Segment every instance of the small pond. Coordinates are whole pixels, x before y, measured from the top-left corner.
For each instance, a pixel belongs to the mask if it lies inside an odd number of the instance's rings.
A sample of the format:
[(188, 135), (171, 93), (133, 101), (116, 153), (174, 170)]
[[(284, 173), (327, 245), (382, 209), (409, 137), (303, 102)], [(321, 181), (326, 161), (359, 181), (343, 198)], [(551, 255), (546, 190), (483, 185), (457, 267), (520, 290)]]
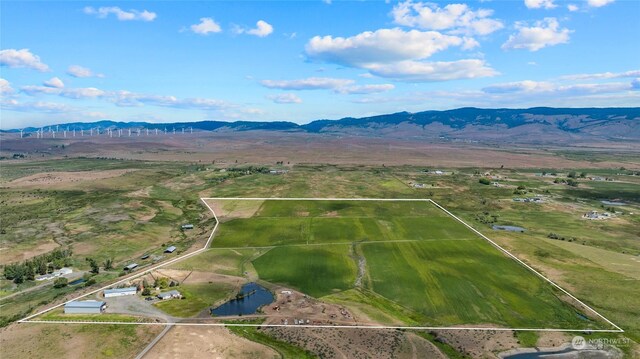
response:
[(255, 283), (249, 283), (242, 286), (240, 293), (243, 297), (231, 300), (214, 309), (210, 309), (211, 314), (215, 316), (230, 316), (254, 314), (261, 306), (272, 303), (274, 300), (273, 294), (265, 288)]
[(617, 201), (613, 201), (603, 200), (600, 202), (605, 205), (614, 206), (622, 206), (626, 205), (626, 203)]
[(496, 230), (500, 230), (518, 232), (525, 232), (525, 229), (521, 227), (516, 226), (500, 225), (494, 225), (493, 224), (492, 229)]
[(84, 278), (80, 278), (75, 280), (74, 280), (67, 284), (71, 285), (75, 285), (80, 284), (86, 281), (85, 280)]

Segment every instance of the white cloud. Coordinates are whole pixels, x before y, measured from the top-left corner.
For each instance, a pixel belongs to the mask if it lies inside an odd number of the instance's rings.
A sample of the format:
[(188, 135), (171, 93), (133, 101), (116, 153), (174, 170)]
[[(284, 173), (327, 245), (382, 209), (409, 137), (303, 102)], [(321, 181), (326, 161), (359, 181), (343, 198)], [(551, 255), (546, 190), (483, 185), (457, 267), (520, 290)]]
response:
[(102, 97), (106, 95), (106, 92), (96, 88), (91, 87), (87, 88), (80, 88), (66, 89), (61, 92), (61, 96), (76, 99), (87, 98), (91, 98)]
[(560, 79), (565, 80), (580, 80), (603, 79), (628, 78), (636, 77), (640, 77), (640, 70), (630, 70), (632, 71), (620, 72), (616, 73), (608, 72), (601, 73), (583, 74), (578, 74), (561, 76)]
[(223, 100), (203, 98), (191, 98), (181, 99), (174, 96), (155, 95), (129, 92), (123, 90), (110, 93), (108, 96), (110, 100), (118, 106), (125, 106), (123, 107), (150, 105), (155, 106), (185, 109), (218, 110), (231, 107), (233, 105)]
[(247, 29), (239, 27), (236, 27), (234, 31), (239, 34), (245, 33), (251, 35), (261, 37), (265, 37), (269, 35), (273, 32), (273, 26), (263, 20), (259, 20), (256, 24), (256, 27), (252, 29)]
[(267, 96), (267, 98), (278, 104), (297, 104), (302, 103), (302, 99), (301, 99), (296, 95), (292, 93), (282, 93), (284, 94), (280, 94)]
[(305, 47), (306, 53), (309, 58), (368, 70), (372, 75), (410, 82), (443, 81), (464, 78), (471, 78), (492, 76), (498, 73), (480, 59), (468, 59), (449, 62), (433, 62), (421, 61), (454, 45), (463, 49), (470, 49), (479, 45), (474, 38), (447, 35), (434, 31), (405, 30), (394, 28), (362, 33), (348, 38), (326, 36), (322, 37), (318, 36), (311, 39)]
[(370, 63), (386, 63), (414, 59), (423, 59), (452, 46), (461, 46), (466, 44), (462, 37), (445, 35), (435, 31), (429, 31), (425, 32), (416, 30), (405, 31), (398, 28), (392, 29), (382, 29), (364, 32), (348, 38), (327, 36), (315, 36), (304, 46), (308, 58), (358, 67)]
[(542, 8), (547, 9), (551, 9), (556, 7), (558, 6), (554, 4), (554, 0), (524, 0), (525, 5), (527, 8), (534, 9)]
[(91, 70), (88, 68), (78, 65), (71, 65), (67, 70), (67, 74), (68, 74), (73, 77), (80, 78), (96, 77), (101, 78), (105, 76), (102, 74), (95, 73)]
[(504, 27), (501, 21), (489, 18), (493, 14), (493, 10), (481, 9), (475, 11), (471, 9), (465, 4), (450, 4), (440, 8), (437, 4), (433, 3), (413, 2), (409, 0), (397, 4), (391, 12), (396, 24), (406, 26), (430, 30), (448, 30), (454, 33), (472, 35), (487, 35)]
[(36, 86), (31, 85), (27, 86), (20, 87), (21, 92), (31, 96), (42, 95), (40, 94), (51, 95), (58, 95), (64, 97), (75, 99), (79, 99), (103, 97), (107, 95), (105, 91), (92, 87), (86, 88), (67, 88), (48, 86)]
[(56, 103), (48, 102), (19, 102), (14, 99), (4, 101), (0, 101), (0, 106), (3, 110), (7, 110), (23, 112), (30, 112), (53, 113), (62, 113), (71, 112), (73, 108), (65, 104)]
[(49, 66), (43, 63), (38, 56), (30, 52), (30, 50), (25, 48), (26, 49), (15, 50), (17, 49), (6, 49), (0, 51), (0, 65), (5, 66), (12, 68), (28, 68), (43, 72), (50, 71)]
[(123, 21), (141, 21), (148, 22), (153, 21), (157, 17), (156, 13), (145, 10), (140, 11), (133, 9), (126, 11), (118, 7), (105, 7), (95, 8), (88, 6), (83, 9), (85, 14), (91, 15), (95, 15), (100, 18), (106, 18), (111, 14), (115, 15), (118, 20)]
[(60, 78), (56, 77), (54, 77), (44, 82), (43, 85), (47, 87), (56, 88), (62, 88), (64, 87), (64, 83), (63, 82)]
[(400, 81), (413, 82), (427, 82), (446, 81), (460, 79), (468, 79), (495, 76), (498, 72), (486, 64), (484, 60), (476, 59), (466, 59), (457, 61), (445, 62), (404, 61), (388, 64), (371, 64), (366, 67), (371, 73), (379, 77), (392, 78)]
[(200, 19), (200, 23), (191, 25), (190, 29), (195, 33), (203, 35), (207, 35), (210, 33), (218, 33), (222, 31), (220, 25), (211, 18), (204, 17)]
[(366, 85), (358, 85), (348, 86), (336, 89), (335, 92), (346, 94), (369, 94), (380, 93), (390, 91), (396, 87), (392, 84), (368, 84)]
[(333, 78), (317, 77), (311, 77), (306, 79), (286, 80), (262, 80), (260, 83), (267, 88), (289, 90), (304, 90), (327, 89), (335, 89), (347, 86), (353, 84), (355, 81), (348, 79)]
[(517, 33), (509, 36), (509, 39), (502, 45), (502, 49), (526, 49), (533, 52), (548, 46), (554, 46), (559, 44), (568, 43), (569, 39), (569, 35), (572, 31), (566, 28), (560, 28), (559, 22), (554, 18), (545, 18), (544, 20), (535, 22), (533, 26), (529, 27), (525, 22), (516, 22)]
[(616, 0), (587, 0), (588, 5), (592, 7), (600, 7), (605, 6), (609, 4), (614, 2)]
[(580, 8), (576, 5), (574, 4), (568, 4), (567, 7), (568, 10), (572, 12), (578, 11), (579, 9)]
[(0, 79), (0, 95), (6, 95), (10, 94), (14, 92), (14, 90), (11, 86), (10, 82), (5, 79), (1, 78)]
[(632, 90), (634, 85), (630, 83), (615, 82), (611, 83), (585, 84), (578, 84), (562, 85), (551, 82), (541, 82), (526, 80), (525, 81), (497, 84), (483, 88), (482, 91), (486, 93), (497, 94), (522, 93), (530, 94), (551, 93), (566, 95), (595, 94), (622, 92)]

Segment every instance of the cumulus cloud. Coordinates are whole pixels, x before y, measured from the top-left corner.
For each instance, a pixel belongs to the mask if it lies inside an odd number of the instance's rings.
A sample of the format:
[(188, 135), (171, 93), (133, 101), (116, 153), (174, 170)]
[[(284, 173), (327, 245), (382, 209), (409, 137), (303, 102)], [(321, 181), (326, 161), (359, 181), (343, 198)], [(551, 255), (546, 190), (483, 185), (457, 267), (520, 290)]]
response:
[(101, 78), (105, 76), (102, 74), (95, 73), (91, 70), (88, 68), (78, 65), (71, 65), (67, 70), (67, 74), (68, 74), (73, 77), (80, 78), (96, 77)]
[(493, 14), (493, 10), (481, 9), (474, 11), (465, 4), (451, 4), (441, 7), (434, 3), (413, 2), (409, 0), (395, 5), (391, 13), (395, 23), (402, 26), (415, 27), (428, 30), (447, 30), (453, 33), (472, 35), (487, 35), (504, 27), (501, 21), (490, 18)]
[(47, 87), (56, 88), (62, 88), (64, 87), (64, 83), (63, 82), (60, 78), (56, 77), (54, 77), (44, 82), (43, 85)]
[(20, 87), (21, 92), (31, 96), (42, 95), (58, 95), (64, 97), (75, 99), (79, 99), (103, 97), (108, 94), (104, 91), (93, 87), (83, 88), (68, 88), (49, 86), (36, 86), (31, 85), (27, 86)]
[(348, 94), (369, 94), (380, 93), (390, 91), (396, 87), (392, 84), (368, 84), (366, 85), (358, 85), (348, 86), (336, 89), (335, 91), (339, 93)]
[(319, 77), (310, 77), (310, 78), (291, 80), (263, 80), (259, 82), (264, 86), (271, 89), (293, 90), (305, 90), (328, 89), (335, 89), (347, 86), (353, 84), (355, 81), (348, 79), (333, 78)]
[(587, 0), (587, 4), (592, 7), (600, 7), (605, 6), (609, 4), (614, 2), (616, 0)]
[(267, 98), (278, 104), (297, 104), (302, 103), (302, 99), (297, 96), (297, 95), (290, 93), (284, 93), (280, 94), (267, 96)]
[(364, 32), (348, 38), (327, 36), (322, 37), (318, 36), (313, 38), (306, 44), (305, 51), (310, 59), (336, 63), (347, 66), (364, 69), (377, 76), (410, 82), (443, 81), (464, 78), (472, 78), (496, 75), (496, 71), (492, 69), (482, 60), (471, 59), (448, 62), (434, 62), (420, 61), (428, 58), (434, 54), (454, 46), (464, 49), (470, 49), (479, 45), (473, 38), (448, 35), (435, 31), (403, 30), (398, 28)]
[(574, 4), (568, 4), (567, 7), (568, 10), (572, 12), (578, 11), (579, 9), (580, 8), (576, 5)]
[(174, 96), (156, 95), (130, 92), (122, 90), (114, 92), (109, 94), (109, 99), (118, 106), (128, 107), (133, 106), (140, 106), (147, 105), (185, 109), (218, 110), (231, 107), (231, 104), (223, 100), (203, 98), (190, 98), (182, 99)]
[(412, 82), (428, 82), (447, 81), (459, 79), (468, 79), (495, 76), (498, 72), (486, 64), (485, 60), (473, 59), (465, 59), (456, 61), (444, 62), (403, 61), (389, 64), (371, 64), (367, 65), (367, 69), (373, 74), (380, 77), (391, 78), (401, 81)]
[(12, 68), (27, 68), (36, 70), (42, 72), (46, 72), (50, 70), (48, 65), (44, 64), (37, 55), (30, 52), (30, 50), (25, 48), (20, 50), (14, 49), (6, 49), (0, 51), (0, 66), (6, 66)]
[(374, 31), (367, 31), (351, 37), (315, 36), (305, 45), (305, 52), (310, 59), (319, 60), (357, 67), (370, 63), (387, 63), (412, 59), (423, 59), (452, 46), (459, 46), (466, 45), (462, 37), (445, 35), (435, 31), (421, 31), (415, 30), (405, 31), (398, 28), (392, 29), (381, 29)]
[(94, 15), (100, 18), (105, 18), (110, 15), (114, 15), (118, 20), (123, 21), (141, 21), (148, 22), (152, 21), (156, 19), (157, 15), (156, 13), (145, 10), (140, 11), (133, 9), (126, 11), (118, 7), (104, 7), (96, 8), (88, 6), (83, 9), (84, 13), (90, 15)]
[(508, 40), (502, 45), (502, 49), (525, 49), (533, 52), (549, 46), (554, 46), (560, 44), (568, 43), (570, 36), (569, 36), (572, 31), (566, 28), (561, 28), (556, 18), (545, 18), (544, 20), (535, 22), (532, 27), (523, 22), (516, 22), (517, 33), (509, 36)]
[(260, 37), (265, 37), (269, 35), (273, 32), (273, 26), (262, 20), (260, 20), (256, 23), (256, 27), (252, 29), (247, 29), (240, 27), (236, 27), (234, 31), (239, 34), (243, 34), (244, 33)]
[(207, 35), (210, 33), (218, 33), (222, 31), (220, 25), (211, 18), (205, 17), (200, 18), (200, 23), (191, 25), (190, 28), (194, 33), (203, 35)]
[(524, 0), (525, 5), (527, 8), (534, 9), (542, 8), (547, 9), (551, 9), (556, 7), (558, 6), (554, 4), (554, 0)]
[(5, 79), (1, 78), (0, 79), (0, 95), (6, 95), (10, 94), (14, 92), (14, 90), (11, 86), (10, 82)]

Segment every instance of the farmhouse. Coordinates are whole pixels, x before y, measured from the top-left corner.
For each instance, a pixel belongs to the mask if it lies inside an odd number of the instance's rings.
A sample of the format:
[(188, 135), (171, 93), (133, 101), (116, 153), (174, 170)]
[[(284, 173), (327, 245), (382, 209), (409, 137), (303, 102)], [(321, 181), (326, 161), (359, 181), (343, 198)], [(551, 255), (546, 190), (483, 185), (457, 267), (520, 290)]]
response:
[(164, 252), (165, 253), (173, 253), (177, 248), (175, 246), (171, 246), (167, 248), (166, 248)]
[(181, 293), (176, 290), (172, 290), (167, 292), (158, 294), (157, 297), (162, 300), (167, 300), (175, 298), (179, 299), (183, 297), (182, 296)]
[(125, 287), (127, 288), (122, 288), (108, 289), (104, 290), (104, 297), (107, 298), (114, 297), (131, 295), (135, 295), (137, 291), (137, 287)]
[(192, 224), (184, 224), (180, 227), (184, 230), (193, 229), (194, 227), (194, 225)]
[(87, 300), (85, 301), (73, 301), (69, 302), (64, 305), (64, 314), (98, 314), (103, 313), (106, 308), (106, 303), (103, 301)]
[(124, 267), (125, 272), (126, 271), (130, 271), (138, 267), (138, 264), (136, 263), (131, 263)]

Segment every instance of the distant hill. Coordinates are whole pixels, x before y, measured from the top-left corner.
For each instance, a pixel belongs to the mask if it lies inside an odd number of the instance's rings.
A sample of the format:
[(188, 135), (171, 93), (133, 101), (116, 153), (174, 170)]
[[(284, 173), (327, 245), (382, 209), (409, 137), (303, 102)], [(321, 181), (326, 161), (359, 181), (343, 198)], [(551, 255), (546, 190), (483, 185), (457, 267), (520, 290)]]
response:
[[(632, 108), (556, 108), (539, 107), (527, 109), (495, 109), (463, 108), (441, 111), (427, 111), (414, 113), (404, 112), (361, 118), (345, 118), (337, 120), (318, 120), (302, 125), (289, 122), (263, 122), (241, 121), (236, 122), (210, 121), (170, 123), (125, 122), (103, 121), (88, 123), (67, 123), (58, 125), (60, 129), (64, 128), (88, 130), (92, 128), (113, 129), (145, 128), (155, 130), (179, 131), (183, 129), (199, 131), (250, 131), (254, 130), (277, 131), (288, 131), (356, 136), (406, 138), (435, 138), (471, 141), (488, 141), (497, 140), (502, 142), (537, 143), (579, 141), (640, 141), (640, 107)], [(35, 132), (36, 128), (26, 128), (25, 132)]]

